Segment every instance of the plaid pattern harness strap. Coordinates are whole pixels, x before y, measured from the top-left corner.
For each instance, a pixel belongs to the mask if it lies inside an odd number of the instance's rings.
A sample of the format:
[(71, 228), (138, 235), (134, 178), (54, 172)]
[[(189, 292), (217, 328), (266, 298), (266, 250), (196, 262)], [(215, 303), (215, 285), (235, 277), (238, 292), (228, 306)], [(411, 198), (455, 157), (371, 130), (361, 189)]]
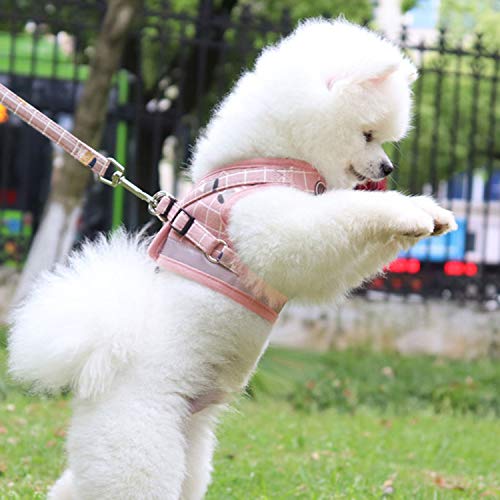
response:
[(149, 254), (160, 266), (199, 282), (231, 298), (270, 322), (274, 322), (288, 299), (253, 273), (240, 259), (229, 238), (228, 229), (230, 210), (237, 200), (256, 190), (272, 186), (288, 186), (314, 194), (320, 194), (326, 190), (326, 180), (309, 164), (300, 160), (265, 158), (244, 161), (213, 171), (198, 182), (183, 200), (179, 201), (171, 196), (163, 196), (156, 208), (156, 213), (166, 222), (151, 244)]

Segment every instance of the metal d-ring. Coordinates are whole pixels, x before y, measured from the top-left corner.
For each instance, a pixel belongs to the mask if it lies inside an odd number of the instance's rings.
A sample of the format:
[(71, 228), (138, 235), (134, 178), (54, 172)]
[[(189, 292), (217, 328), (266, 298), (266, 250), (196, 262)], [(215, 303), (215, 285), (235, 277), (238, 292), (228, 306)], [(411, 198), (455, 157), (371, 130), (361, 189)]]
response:
[[(221, 239), (217, 239), (215, 240), (217, 244), (212, 251), (213, 251), (220, 245), (224, 246), (223, 247), (221, 251), (221, 256), (224, 250), (228, 246), (226, 242)], [(220, 258), (216, 258), (206, 252), (204, 252), (206, 258), (211, 262), (215, 264), (219, 264), (220, 262)]]

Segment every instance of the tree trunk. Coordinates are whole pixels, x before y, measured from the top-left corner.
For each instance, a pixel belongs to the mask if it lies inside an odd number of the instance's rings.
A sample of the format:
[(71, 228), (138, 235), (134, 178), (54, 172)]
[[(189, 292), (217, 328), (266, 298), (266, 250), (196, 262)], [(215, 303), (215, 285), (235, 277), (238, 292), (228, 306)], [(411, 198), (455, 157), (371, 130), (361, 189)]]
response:
[[(81, 212), (85, 190), (89, 177), (89, 171), (67, 154), (62, 166), (53, 168), (50, 194), (46, 204), (42, 221), (33, 242), (14, 299), (14, 304), (24, 297), (33, 279), (41, 272), (64, 260), (70, 251), (76, 236), (77, 225)], [(127, 37), (134, 21), (138, 15), (143, 0), (108, 0), (107, 10), (95, 46), (95, 53), (90, 63), (90, 71), (75, 113), (73, 134), (96, 149), (100, 144), (108, 107), (108, 99), (113, 77), (120, 66)]]

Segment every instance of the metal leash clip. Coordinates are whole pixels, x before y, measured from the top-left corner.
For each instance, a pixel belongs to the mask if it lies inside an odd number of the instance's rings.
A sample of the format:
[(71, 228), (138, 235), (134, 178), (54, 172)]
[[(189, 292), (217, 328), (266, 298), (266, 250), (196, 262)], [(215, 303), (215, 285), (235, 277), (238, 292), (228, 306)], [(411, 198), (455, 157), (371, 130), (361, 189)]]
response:
[(125, 167), (112, 157), (107, 158), (110, 164), (114, 166), (115, 171), (111, 174), (111, 180), (99, 175), (97, 177), (100, 182), (108, 186), (115, 188), (120, 185), (135, 196), (148, 203), (148, 209), (149, 213), (159, 218), (163, 223), (167, 219), (156, 213), (156, 209), (161, 199), (168, 194), (164, 191), (160, 191), (152, 196), (141, 189), (125, 177)]

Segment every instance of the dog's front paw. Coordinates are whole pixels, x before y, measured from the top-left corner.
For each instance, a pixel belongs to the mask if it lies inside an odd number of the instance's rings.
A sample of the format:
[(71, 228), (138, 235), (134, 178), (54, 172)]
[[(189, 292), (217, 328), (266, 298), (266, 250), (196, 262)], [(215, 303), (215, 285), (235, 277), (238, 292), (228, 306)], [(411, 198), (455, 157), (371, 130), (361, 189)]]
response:
[(431, 198), (426, 196), (418, 196), (411, 199), (415, 205), (428, 214), (433, 218), (434, 228), (431, 236), (438, 236), (456, 230), (458, 227), (452, 212), (441, 207)]
[(414, 240), (413, 243), (417, 240), (432, 235), (434, 230), (434, 220), (429, 214), (422, 210), (416, 209), (416, 207), (407, 207), (411, 209), (398, 212), (394, 218), (391, 225), (391, 235), (399, 239), (400, 238)]

